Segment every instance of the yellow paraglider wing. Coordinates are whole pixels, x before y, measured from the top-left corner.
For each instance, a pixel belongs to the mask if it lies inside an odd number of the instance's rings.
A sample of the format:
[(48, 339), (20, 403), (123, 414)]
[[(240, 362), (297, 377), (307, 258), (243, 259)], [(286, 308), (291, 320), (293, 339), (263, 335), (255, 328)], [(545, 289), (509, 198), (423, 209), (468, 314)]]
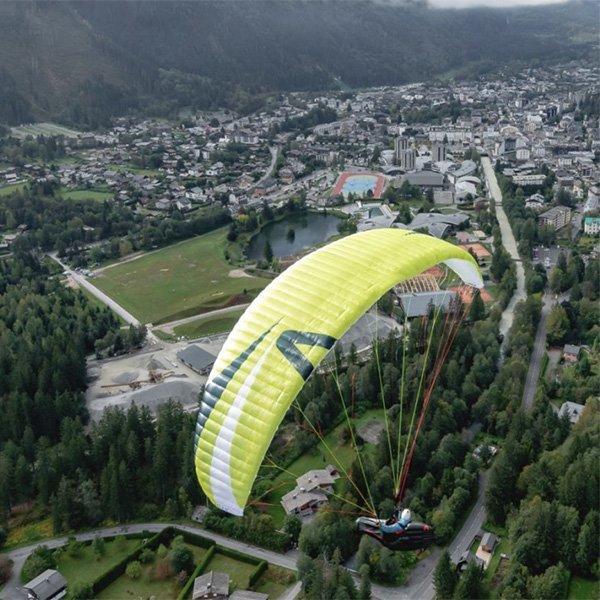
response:
[(459, 275), (466, 284), (477, 287), (483, 285), (476, 262), (468, 252), (447, 242), (422, 234), (396, 229), (379, 229), (351, 235), (312, 252), (286, 270), (261, 292), (244, 313), (228, 337), (210, 373), (201, 404), (195, 435), (195, 465), (199, 482), (210, 500), (225, 511), (237, 515), (242, 514), (261, 463), (281, 420), (313, 370), (342, 335), (391, 287), (422, 272), (439, 263), (444, 263)]

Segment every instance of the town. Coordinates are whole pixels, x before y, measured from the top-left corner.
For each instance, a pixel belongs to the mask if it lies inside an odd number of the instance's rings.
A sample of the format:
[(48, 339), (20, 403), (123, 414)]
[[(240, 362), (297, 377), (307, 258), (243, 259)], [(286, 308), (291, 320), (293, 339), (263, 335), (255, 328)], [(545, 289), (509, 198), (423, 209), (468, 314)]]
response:
[[(292, 598), (315, 583), (307, 555), (329, 573), (345, 565), (351, 581), (377, 598), (446, 598), (440, 587), (446, 567), (453, 587), (506, 591), (517, 551), (521, 512), (550, 511), (557, 499), (530, 491), (553, 451), (568, 468), (569, 440), (592, 435), (598, 416), (598, 265), (600, 245), (600, 66), (579, 61), (481, 76), (474, 80), (424, 82), (351, 91), (287, 92), (269, 98), (256, 112), (182, 110), (175, 119), (119, 116), (107, 130), (81, 131), (52, 123), (19, 124), (0, 134), (0, 258), (4, 263), (24, 251), (33, 251), (62, 290), (77, 290), (104, 317), (100, 333), (86, 342), (80, 412), (68, 415), (73, 432), (47, 430), (62, 439), (83, 435), (82, 419), (100, 469), (121, 459), (101, 441), (122, 431), (135, 440), (118, 450), (141, 466), (163, 458), (158, 436), (154, 455), (139, 442), (153, 422), (174, 436), (164, 443), (180, 461), (189, 447), (198, 402), (218, 353), (244, 310), (279, 273), (313, 250), (356, 231), (393, 228), (420, 232), (465, 248), (480, 266), (485, 286), (477, 295), (437, 266), (394, 287), (348, 331), (311, 380), (301, 408), (292, 407), (270, 449), (253, 490), (252, 512), (240, 527), (191, 488), (189, 470), (171, 474), (173, 489), (131, 505), (116, 489), (135, 475), (103, 482), (100, 492), (115, 509), (75, 522), (59, 512), (68, 501), (70, 481), (58, 477), (52, 508), (42, 514), (54, 533), (74, 536), (42, 547), (36, 523), (7, 512), (5, 542), (13, 573), (0, 597), (59, 598), (69, 588), (74, 597), (125, 597), (132, 593), (184, 598)], [(386, 448), (387, 415), (370, 380), (381, 345), (392, 344), (398, 357), (407, 334), (426, 337), (428, 317), (438, 310), (448, 313), (458, 304), (470, 307), (468, 335), (458, 337), (448, 368), (461, 375), (458, 386), (445, 373), (437, 399), (445, 411), (432, 419), (431, 463), (422, 454), (409, 499), (414, 513), (431, 518), (448, 556), (439, 549), (399, 560), (338, 533), (339, 520), (355, 500), (346, 470), (357, 472), (356, 457), (367, 456), (384, 512), (381, 448)], [(558, 588), (573, 598), (595, 597), (597, 570), (586, 568), (586, 555), (566, 565), (560, 552), (547, 569), (561, 569)], [(599, 532), (591, 500), (559, 509), (580, 511), (572, 545), (597, 552), (582, 531)], [(339, 366), (341, 387), (352, 395), (352, 424), (340, 420), (329, 396)], [(520, 411), (545, 440), (522, 459), (524, 434), (509, 420)], [(382, 368), (391, 407), (396, 400), (401, 376), (390, 357)], [(530, 559), (530, 582), (540, 595), (545, 569)], [(95, 555), (94, 574), (87, 579), (77, 571)], [(5, 490), (34, 479), (26, 468)], [(513, 489), (499, 509), (500, 480)], [(597, 462), (581, 469), (597, 482)], [(73, 535), (83, 525), (106, 533)], [(540, 422), (553, 422), (554, 444)], [(17, 455), (7, 455), (5, 465), (20, 466)], [(113, 524), (135, 520), (141, 523), (122, 528)], [(469, 356), (471, 343), (481, 356)]]

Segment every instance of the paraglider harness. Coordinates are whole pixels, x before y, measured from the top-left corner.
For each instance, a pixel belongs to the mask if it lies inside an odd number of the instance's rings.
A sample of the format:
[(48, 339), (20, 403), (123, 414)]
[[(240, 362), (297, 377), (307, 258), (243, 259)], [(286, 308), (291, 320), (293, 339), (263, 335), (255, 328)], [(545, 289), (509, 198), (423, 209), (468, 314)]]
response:
[(426, 524), (412, 521), (410, 517), (410, 510), (397, 508), (388, 520), (365, 517), (359, 517), (356, 522), (359, 533), (367, 535), (375, 539), (387, 548), (394, 551), (405, 550), (417, 550), (426, 548), (435, 542), (435, 534), (433, 528)]

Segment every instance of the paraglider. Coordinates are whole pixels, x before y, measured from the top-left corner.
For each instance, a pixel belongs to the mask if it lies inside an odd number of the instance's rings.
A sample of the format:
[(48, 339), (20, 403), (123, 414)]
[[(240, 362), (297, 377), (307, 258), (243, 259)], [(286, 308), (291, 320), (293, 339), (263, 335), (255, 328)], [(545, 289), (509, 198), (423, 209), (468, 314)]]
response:
[[(481, 288), (483, 284), (475, 259), (464, 249), (428, 235), (397, 229), (378, 229), (350, 235), (312, 252), (287, 269), (264, 289), (243, 314), (228, 337), (209, 375), (200, 407), (195, 434), (195, 466), (198, 479), (208, 498), (219, 508), (234, 515), (242, 515), (259, 469), (271, 442), (286, 412), (315, 368), (344, 333), (390, 288), (440, 263), (444, 264), (470, 286)], [(402, 531), (384, 544), (413, 547), (418, 539), (430, 539), (433, 535), (432, 529), (409, 522)], [(363, 521), (364, 533), (370, 526), (384, 537), (380, 523)], [(403, 493), (406, 482), (405, 477), (401, 483)]]
[(426, 524), (412, 521), (412, 517), (409, 508), (401, 511), (398, 508), (388, 520), (365, 517), (360, 517), (355, 521), (359, 532), (370, 536), (392, 551), (404, 550), (414, 550), (423, 549), (435, 542), (435, 534), (433, 528)]

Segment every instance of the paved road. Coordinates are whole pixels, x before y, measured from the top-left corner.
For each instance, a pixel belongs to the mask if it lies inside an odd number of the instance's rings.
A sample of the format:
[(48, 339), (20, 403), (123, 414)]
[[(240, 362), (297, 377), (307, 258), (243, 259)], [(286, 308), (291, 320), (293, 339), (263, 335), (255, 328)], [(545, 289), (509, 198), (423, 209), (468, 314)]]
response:
[(275, 168), (276, 163), (279, 152), (279, 146), (270, 146), (269, 150), (271, 154), (271, 161), (269, 166), (267, 170), (263, 176), (252, 185), (250, 189), (254, 189), (255, 188), (262, 183), (272, 175)]
[(167, 332), (172, 333), (173, 329), (178, 326), (199, 320), (227, 314), (228, 313), (246, 309), (251, 303), (245, 303), (229, 306), (224, 308), (202, 313), (189, 317), (165, 323), (156, 328), (164, 330)]
[[(299, 554), (297, 550), (292, 550), (285, 554), (274, 552), (229, 538), (202, 528), (177, 524), (172, 525), (178, 528), (213, 540), (221, 546), (242, 552), (276, 565), (295, 571), (297, 570), (296, 562)], [(22, 590), (19, 576), (24, 563), (28, 555), (38, 546), (45, 545), (51, 549), (63, 545), (67, 542), (68, 537), (64, 536), (43, 541), (5, 553), (6, 557), (10, 558), (14, 564), (12, 577), (0, 593), (0, 600), (26, 600), (27, 596)], [(145, 523), (99, 529), (75, 535), (77, 540), (90, 540), (97, 536), (106, 537), (130, 533), (139, 533), (144, 531), (157, 532), (167, 527), (169, 523)], [(409, 590), (402, 588), (390, 588), (372, 584), (373, 599), (382, 600), (408, 600), (412, 598), (421, 598), (422, 596), (409, 594)], [(300, 593), (300, 585), (296, 584), (284, 595), (284, 600), (293, 600)], [(358, 577), (353, 573), (357, 585)]]
[(502, 314), (499, 326), (499, 331), (504, 337), (501, 347), (501, 361), (503, 358), (508, 338), (508, 334), (514, 318), (514, 311), (517, 304), (526, 298), (525, 283), (525, 274), (518, 250), (516, 241), (507, 217), (502, 205), (502, 195), (498, 185), (494, 170), (488, 157), (482, 157), (481, 161), (483, 167), (488, 189), (495, 203), (496, 216), (500, 227), (501, 232), (502, 244), (515, 263), (517, 284), (516, 290), (507, 306)]
[[(487, 472), (479, 475), (477, 499), (462, 527), (448, 547), (452, 561), (456, 563), (465, 550), (469, 548), (475, 536), (482, 528), (486, 518), (484, 502), (487, 483)], [(435, 595), (433, 580), (433, 574), (441, 552), (437, 547), (434, 552), (419, 564), (411, 574), (407, 587), (403, 590), (408, 598), (419, 600), (432, 600)]]
[(95, 286), (81, 274), (73, 270), (66, 264), (62, 262), (55, 252), (48, 255), (62, 266), (65, 272), (79, 285), (87, 290), (102, 302), (108, 306), (125, 321), (138, 327), (141, 323), (130, 313), (111, 298)]
[[(242, 552), (292, 570), (296, 570), (297, 551), (291, 551), (286, 554), (281, 554), (231, 539), (210, 531), (197, 527), (173, 524), (177, 528), (209, 538), (213, 540), (222, 546)], [(55, 548), (68, 542), (66, 536), (40, 542), (8, 552), (4, 555), (14, 561), (13, 576), (0, 593), (0, 597), (4, 600), (18, 600), (25, 599), (26, 595), (20, 589), (19, 575), (26, 558), (36, 547), (43, 544), (51, 548)], [(146, 523), (100, 529), (76, 535), (77, 540), (90, 540), (97, 536), (103, 537), (114, 536), (127, 533), (138, 533), (143, 531), (158, 532), (169, 525), (164, 523)]]

